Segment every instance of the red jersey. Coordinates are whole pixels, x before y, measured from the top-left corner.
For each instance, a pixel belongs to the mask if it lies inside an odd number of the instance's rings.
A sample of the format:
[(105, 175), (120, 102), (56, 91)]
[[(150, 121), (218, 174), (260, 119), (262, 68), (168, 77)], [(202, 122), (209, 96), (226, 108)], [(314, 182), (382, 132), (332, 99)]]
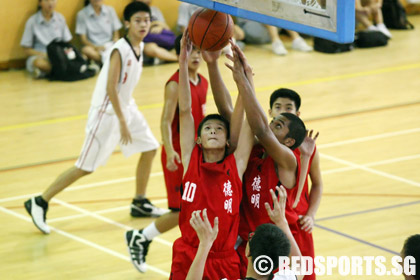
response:
[[(261, 148), (258, 144), (254, 148), (252, 153), (253, 157), (249, 159), (248, 165), (244, 175), (244, 182), (243, 197), (241, 207), (241, 217), (239, 234), (243, 240), (247, 241), (249, 232), (255, 231), (256, 227), (265, 223), (272, 223), (266, 211), (264, 204), (268, 202), (272, 207), (273, 203), (269, 190), (272, 189), (275, 191), (276, 186), (282, 184), (277, 175), (275, 163), (273, 159), (269, 156), (262, 158), (260, 152)], [(296, 186), (291, 189), (285, 188), (287, 192), (288, 198), (286, 202), (286, 217), (289, 225), (296, 224), (298, 216), (292, 207), (294, 201), (288, 197), (295, 197), (299, 180), (300, 168), (300, 159), (294, 152), (297, 162)]]
[(220, 163), (208, 163), (204, 162), (202, 148), (196, 145), (192, 153), (188, 169), (183, 179), (183, 191), (181, 203), (181, 210), (179, 218), (179, 225), (183, 240), (188, 244), (194, 247), (198, 247), (199, 241), (196, 233), (189, 223), (190, 218), (193, 211), (207, 209), (208, 217), (212, 224), (216, 215), (219, 219), (219, 231), (218, 236), (213, 244), (212, 251), (224, 251), (233, 249), (238, 235), (239, 217), (239, 208), (242, 196), (242, 184), (238, 173), (235, 159), (233, 154), (229, 155)]
[[(199, 81), (196, 85), (190, 81), (191, 103), (192, 114), (194, 121), (195, 131), (197, 131), (199, 124), (205, 116), (205, 111), (206, 99), (208, 87), (208, 81), (200, 74), (198, 74)], [(175, 151), (180, 152), (180, 140), (179, 133), (180, 129), (179, 124), (179, 110), (177, 105), (175, 114), (171, 125), (172, 135), (172, 143)], [(167, 82), (167, 84), (172, 81), (174, 81), (179, 84), (179, 71), (176, 71), (172, 76)]]
[[(299, 215), (306, 215), (307, 212), (309, 207), (309, 196), (308, 181), (308, 177), (310, 170), (313, 158), (314, 158), (316, 151), (316, 146), (314, 150), (314, 151), (310, 158), (308, 168), (304, 185), (299, 202), (296, 208), (295, 207), (295, 212)], [(295, 149), (295, 154), (300, 158), (301, 153), (299, 149)]]
[(208, 218), (212, 225), (216, 216), (219, 218), (219, 230), (218, 235), (211, 248), (204, 273), (203, 279), (220, 279), (229, 274), (229, 279), (239, 279), (239, 257), (235, 251), (234, 246), (238, 236), (239, 218), (239, 209), (242, 196), (242, 184), (237, 169), (235, 158), (233, 154), (227, 156), (222, 162), (216, 163), (207, 163), (203, 161), (203, 153), (201, 147), (196, 145), (192, 152), (188, 169), (183, 179), (183, 191), (181, 203), (181, 210), (179, 216), (179, 225), (181, 232), (181, 237), (174, 242), (173, 249), (173, 255), (171, 271), (171, 279), (176, 280), (181, 279), (185, 279), (196, 252), (199, 244), (199, 240), (195, 231), (191, 226), (189, 222), (193, 211), (207, 209)]

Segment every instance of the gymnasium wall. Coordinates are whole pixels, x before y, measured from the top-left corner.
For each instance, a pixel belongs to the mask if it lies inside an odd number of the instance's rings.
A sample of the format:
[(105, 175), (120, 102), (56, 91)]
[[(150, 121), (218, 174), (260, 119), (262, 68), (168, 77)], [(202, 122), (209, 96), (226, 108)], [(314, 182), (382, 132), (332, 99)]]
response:
[[(1, 36), (0, 51), (0, 69), (7, 69), (10, 67), (23, 67), (25, 55), (20, 45), (20, 41), (24, 30), (25, 24), (28, 18), (37, 11), (38, 0), (15, 0), (11, 1), (2, 1), (0, 12), (0, 32)], [(57, 0), (57, 4), (56, 11), (63, 14), (72, 33), (74, 38), (73, 43), (78, 43), (74, 33), (76, 17), (77, 12), (84, 7), (84, 0)], [(152, 5), (159, 7), (164, 15), (169, 26), (175, 27), (179, 2), (175, 0), (153, 0)], [(104, 0), (104, 4), (113, 6), (119, 16), (122, 20), (123, 9), (132, 0)]]

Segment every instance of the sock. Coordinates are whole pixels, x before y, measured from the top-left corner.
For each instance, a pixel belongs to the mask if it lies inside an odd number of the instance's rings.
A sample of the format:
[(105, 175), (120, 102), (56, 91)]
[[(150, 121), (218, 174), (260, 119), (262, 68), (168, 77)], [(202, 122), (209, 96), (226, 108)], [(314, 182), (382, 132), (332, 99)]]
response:
[(145, 237), (149, 240), (151, 240), (161, 234), (157, 228), (156, 227), (155, 222), (154, 222), (150, 224), (145, 228), (144, 228), (142, 232)]
[(368, 27), (367, 30), (373, 31), (377, 31), (379, 29), (374, 25), (372, 25)]
[(141, 200), (145, 198), (145, 195), (136, 195), (135, 198), (135, 200)]

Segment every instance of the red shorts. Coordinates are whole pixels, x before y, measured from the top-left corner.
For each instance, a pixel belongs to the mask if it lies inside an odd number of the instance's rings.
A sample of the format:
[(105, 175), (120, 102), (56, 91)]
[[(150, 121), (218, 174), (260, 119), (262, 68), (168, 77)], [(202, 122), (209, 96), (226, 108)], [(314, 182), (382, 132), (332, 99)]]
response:
[[(298, 222), (299, 228), (298, 226), (298, 230), (296, 234), (293, 234), (297, 244), (301, 252), (302, 256), (310, 256), (313, 260), (315, 255), (314, 252), (314, 246), (312, 234), (300, 229), (300, 223)], [(302, 279), (307, 280), (315, 280), (316, 276), (314, 272), (312, 270), (312, 275), (307, 275)]]
[(167, 193), (168, 203), (168, 208), (174, 210), (180, 210), (181, 196), (181, 192), (180, 192), (182, 184), (183, 168), (182, 164), (176, 162), (178, 169), (174, 171), (167, 170), (166, 165), (167, 158), (166, 157), (166, 152), (163, 146), (162, 148), (161, 159)]
[(236, 250), (240, 260), (240, 274), (241, 278), (239, 279), (245, 279), (246, 277), (248, 262), (248, 260), (246, 256), (246, 251), (247, 241), (242, 240), (241, 244), (240, 244)]
[[(204, 274), (202, 279), (207, 280), (224, 279), (222, 278), (233, 279), (240, 279), (239, 266), (239, 258), (233, 247), (230, 251), (216, 252), (210, 251), (205, 266)], [(170, 280), (185, 280), (193, 260), (198, 249), (190, 246), (183, 241), (182, 238), (178, 238), (173, 245), (173, 253)]]

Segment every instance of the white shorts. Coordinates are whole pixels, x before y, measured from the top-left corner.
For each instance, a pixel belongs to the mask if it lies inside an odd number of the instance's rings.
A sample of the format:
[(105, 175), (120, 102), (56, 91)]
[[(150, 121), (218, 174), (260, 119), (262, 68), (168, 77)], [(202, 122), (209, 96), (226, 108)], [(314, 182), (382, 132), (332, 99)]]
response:
[[(115, 149), (121, 139), (119, 121), (112, 108), (105, 110), (101, 108), (90, 108), (86, 129), (86, 136), (80, 156), (75, 164), (78, 168), (88, 172), (92, 172), (102, 165), (105, 165), (108, 159)], [(132, 142), (126, 145), (119, 145), (125, 157), (127, 157), (133, 154), (157, 149), (160, 145), (152, 133), (143, 115), (138, 109), (136, 104), (132, 104), (124, 110), (124, 116), (129, 130), (131, 134)]]

